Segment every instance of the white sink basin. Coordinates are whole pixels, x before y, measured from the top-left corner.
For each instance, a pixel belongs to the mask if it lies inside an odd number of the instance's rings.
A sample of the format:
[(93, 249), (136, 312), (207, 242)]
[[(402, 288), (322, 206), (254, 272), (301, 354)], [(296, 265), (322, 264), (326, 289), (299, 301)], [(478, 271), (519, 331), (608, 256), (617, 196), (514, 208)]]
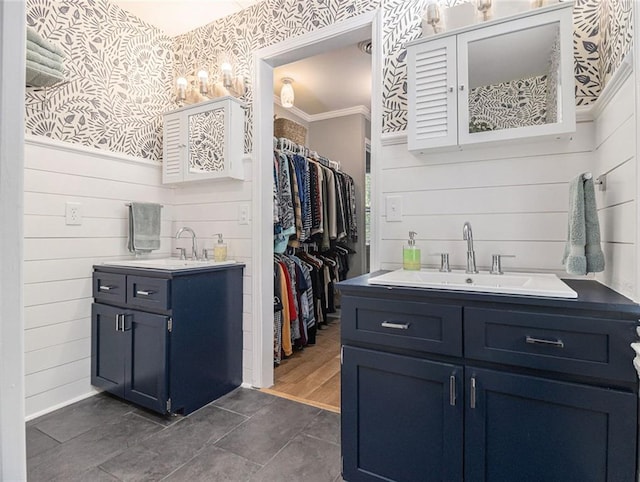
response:
[(114, 261), (103, 262), (103, 265), (158, 269), (167, 270), (190, 269), (204, 268), (217, 266), (221, 266), (235, 264), (236, 260), (228, 260), (223, 262), (207, 261), (185, 260), (181, 260), (177, 258), (166, 258), (162, 259), (155, 259)]
[(431, 288), (451, 290), (526, 295), (562, 298), (577, 298), (577, 293), (567, 285), (554, 274), (524, 273), (509, 273), (501, 275), (495, 275), (486, 273), (472, 274), (467, 274), (462, 271), (445, 273), (433, 270), (408, 271), (400, 269), (368, 280), (368, 284), (409, 287)]

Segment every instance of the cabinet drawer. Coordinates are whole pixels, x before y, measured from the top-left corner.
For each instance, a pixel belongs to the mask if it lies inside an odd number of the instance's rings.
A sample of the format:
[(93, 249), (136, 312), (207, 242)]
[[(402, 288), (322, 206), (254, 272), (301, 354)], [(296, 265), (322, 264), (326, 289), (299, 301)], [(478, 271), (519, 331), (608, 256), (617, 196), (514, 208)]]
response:
[(414, 302), (408, 302), (344, 296), (342, 302), (342, 339), (432, 353), (462, 356), (462, 307)]
[(635, 381), (637, 376), (632, 364), (633, 352), (629, 346), (628, 340), (633, 338), (634, 328), (633, 323), (606, 319), (586, 318), (516, 311), (466, 308), (464, 318), (465, 357), (469, 358), (534, 368), (616, 380)]
[(147, 308), (166, 310), (170, 309), (169, 280), (166, 279), (127, 275), (127, 304), (134, 307)]
[(126, 275), (98, 272), (93, 272), (93, 297), (98, 301), (102, 301), (108, 303), (125, 303), (126, 299)]

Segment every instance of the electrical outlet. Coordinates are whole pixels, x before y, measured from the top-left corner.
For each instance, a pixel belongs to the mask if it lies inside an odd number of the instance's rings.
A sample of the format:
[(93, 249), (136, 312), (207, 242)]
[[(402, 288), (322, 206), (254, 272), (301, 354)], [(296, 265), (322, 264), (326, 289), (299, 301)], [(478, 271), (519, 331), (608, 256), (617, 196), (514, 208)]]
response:
[(71, 202), (66, 202), (66, 225), (82, 225), (82, 213), (81, 209), (82, 205), (81, 203)]
[(241, 205), (239, 208), (238, 224), (243, 225), (248, 225), (249, 223), (249, 206), (247, 205)]

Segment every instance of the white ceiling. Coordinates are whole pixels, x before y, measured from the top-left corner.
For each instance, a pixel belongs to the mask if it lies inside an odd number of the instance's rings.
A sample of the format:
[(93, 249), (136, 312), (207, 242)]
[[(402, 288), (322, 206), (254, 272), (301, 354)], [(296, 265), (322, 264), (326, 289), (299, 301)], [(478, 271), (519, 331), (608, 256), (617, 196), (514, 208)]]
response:
[(279, 67), (274, 70), (274, 95), (279, 96), (283, 78), (287, 77), (293, 79), (292, 85), (295, 93), (295, 107), (310, 115), (317, 114), (359, 106), (364, 106), (370, 109), (371, 97), (371, 55), (363, 53), (356, 45), (327, 52)]
[(167, 35), (176, 36), (212, 22), (217, 19), (234, 13), (244, 9), (258, 2), (260, 0), (109, 0), (141, 19), (163, 30)]
[[(295, 94), (295, 107), (308, 115), (317, 114), (360, 106), (370, 108), (371, 96), (371, 56), (361, 51), (355, 45), (327, 52), (279, 67), (274, 72), (274, 93), (278, 96), (282, 85), (281, 78), (292, 77)], [(261, 0), (109, 0), (132, 14), (164, 31), (167, 35), (174, 36), (184, 33), (223, 17), (249, 7)]]

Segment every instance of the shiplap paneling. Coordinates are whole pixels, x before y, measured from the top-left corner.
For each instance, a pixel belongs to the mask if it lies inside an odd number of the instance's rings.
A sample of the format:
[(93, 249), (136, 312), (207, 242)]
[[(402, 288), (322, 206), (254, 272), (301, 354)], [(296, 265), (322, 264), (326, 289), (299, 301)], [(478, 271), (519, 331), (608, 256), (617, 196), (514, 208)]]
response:
[(507, 142), (495, 145), (440, 152), (425, 151), (424, 155), (407, 155), (406, 135), (405, 142), (384, 146), (384, 166), (403, 167), (423, 166), (433, 164), (444, 164), (448, 165), (459, 162), (479, 162), (500, 159), (510, 159), (535, 157), (567, 153), (592, 152), (594, 145), (595, 128), (592, 122), (577, 123), (577, 133), (569, 137), (563, 137), (559, 139), (546, 139), (542, 141), (534, 141), (523, 139), (516, 142)]
[(45, 349), (49, 347), (56, 346), (82, 339), (90, 338), (91, 332), (91, 320), (89, 317), (80, 319), (33, 329), (25, 329), (25, 352), (28, 353), (32, 351), (41, 350)]
[(593, 174), (595, 178), (606, 174), (606, 190), (602, 191), (596, 185), (596, 199), (599, 210), (599, 217), (605, 257), (605, 271), (596, 275), (598, 280), (623, 294), (636, 299), (638, 278), (637, 241), (637, 161), (635, 155), (637, 138), (634, 105), (635, 93), (634, 76), (630, 76), (624, 83), (607, 106), (602, 111), (595, 121), (596, 141)]
[[(59, 143), (27, 139), (25, 150), (25, 202), (24, 277), (25, 354), (26, 372), (25, 381), (27, 417), (38, 414), (83, 397), (94, 391), (90, 384), (91, 284), (92, 266), (108, 259), (127, 258), (131, 256), (126, 247), (128, 210), (124, 204), (133, 200), (162, 203), (161, 248), (154, 255), (170, 255), (173, 241), (172, 189), (161, 185), (160, 165), (144, 161), (137, 162), (129, 158), (107, 152), (93, 151)], [(65, 206), (67, 202), (81, 202), (82, 225), (69, 227), (65, 222)]]
[[(507, 258), (503, 260), (503, 270), (508, 271), (549, 272), (566, 275), (561, 264), (565, 241), (515, 241), (493, 240), (488, 241), (478, 240), (474, 245), (478, 269), (486, 272), (490, 269), (492, 253), (515, 255), (515, 258)], [(422, 248), (422, 267), (439, 268), (439, 257), (436, 253), (446, 252), (450, 253), (450, 264), (452, 269), (465, 269), (467, 244), (462, 239), (462, 226), (460, 226), (460, 240), (432, 240), (420, 239), (415, 242)], [(406, 245), (406, 241), (396, 240), (382, 240), (380, 253), (382, 261), (381, 269), (397, 269), (402, 267), (402, 248)]]
[(40, 283), (26, 283), (24, 287), (24, 303), (25, 307), (48, 304), (57, 302), (90, 298), (92, 295), (92, 279), (90, 275), (87, 277)]
[[(219, 180), (215, 182), (184, 185), (177, 186), (173, 193), (173, 233), (185, 225), (191, 227), (197, 235), (199, 251), (206, 247), (212, 257), (214, 245), (217, 241), (217, 233), (222, 233), (228, 250), (227, 257), (245, 264), (243, 276), (243, 383), (253, 384), (252, 358), (253, 350), (252, 281), (253, 268), (252, 264), (252, 184), (250, 180), (241, 181), (235, 180)], [(186, 248), (189, 254), (191, 250), (191, 239), (189, 235), (177, 240), (173, 240), (173, 248), (181, 247)], [(249, 223), (245, 225), (239, 224), (239, 211), (244, 205), (249, 211)], [(245, 179), (251, 179), (251, 162), (245, 161)]]
[(66, 343), (28, 352), (25, 353), (25, 373), (28, 375), (46, 370), (54, 363), (58, 366), (91, 357), (91, 351), (90, 338), (77, 339)]
[(86, 377), (68, 384), (61, 385), (51, 390), (27, 398), (25, 403), (26, 419), (31, 420), (47, 413), (98, 393), (90, 384), (90, 376)]
[[(591, 122), (578, 124), (577, 131), (569, 141), (541, 141), (497, 146), (417, 156), (408, 152), (406, 144), (383, 147), (381, 181), (382, 199), (380, 221), (382, 243), (380, 251), (382, 268), (393, 269), (401, 267), (402, 251), (410, 229), (417, 232), (417, 243), (422, 249), (424, 266), (437, 267), (440, 259), (433, 253), (448, 252), (453, 267), (464, 268), (466, 260), (466, 242), (462, 240), (462, 228), (465, 221), (472, 223), (477, 263), (481, 270), (489, 270), (492, 253), (511, 254), (517, 257), (504, 259), (504, 269), (563, 273), (561, 262), (566, 236), (569, 179), (593, 167), (593, 143), (595, 127)], [(401, 222), (388, 222), (384, 213), (386, 195), (401, 196), (403, 216)]]

